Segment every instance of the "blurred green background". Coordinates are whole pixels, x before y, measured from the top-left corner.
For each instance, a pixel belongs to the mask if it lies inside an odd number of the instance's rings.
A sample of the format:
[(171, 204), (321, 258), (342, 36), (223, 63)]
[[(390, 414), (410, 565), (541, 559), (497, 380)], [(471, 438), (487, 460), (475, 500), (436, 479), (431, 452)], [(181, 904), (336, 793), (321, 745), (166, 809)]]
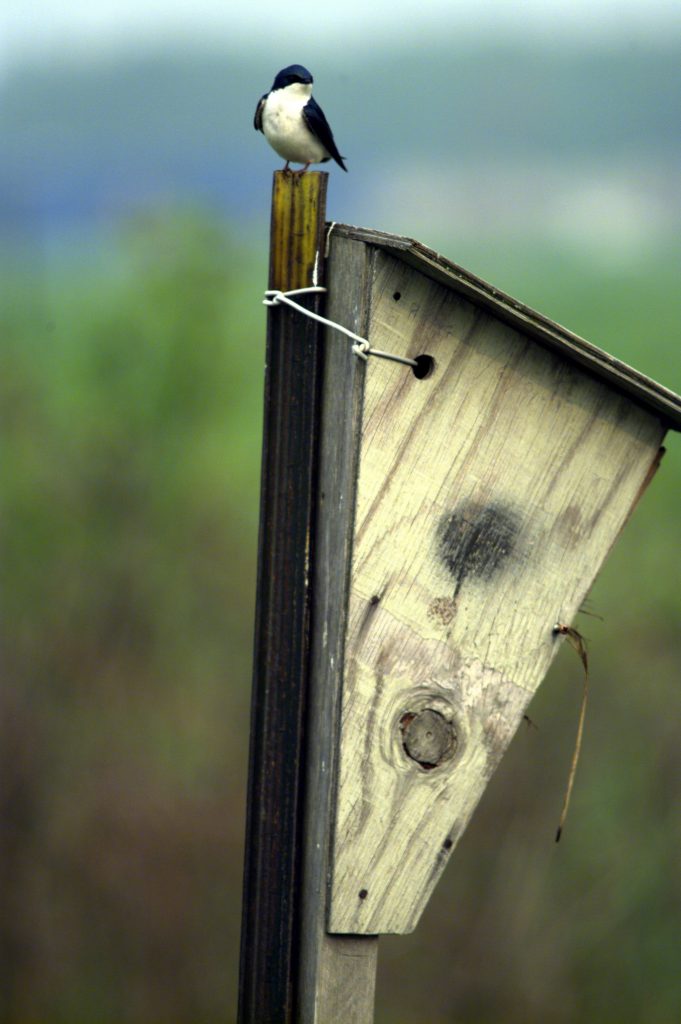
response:
[[(329, 218), (413, 235), (675, 390), (681, 392), (681, 38), (678, 21), (626, 19), (593, 21), (594, 5), (576, 4), (584, 20), (572, 23), (559, 3), (552, 18), (515, 25), (489, 2), (480, 23), (454, 4), (381, 35), (350, 3), (344, 15), (310, 15), (297, 48), (294, 32), (220, 31), (207, 40), (95, 26), (40, 18), (10, 4), (15, 51), (0, 50), (0, 321), (2, 592), (2, 686), (0, 692), (0, 1020), (7, 1022), (231, 1022), (235, 1014), (260, 455), (268, 208), (271, 170), (281, 163), (250, 126), (256, 102), (280, 66), (307, 63), (351, 173), (331, 170)], [(608, 1021), (664, 1024), (681, 1019), (681, 752), (679, 511), (681, 443), (671, 435), (663, 465), (599, 578), (578, 628), (589, 638), (592, 684), (582, 759), (563, 841), (553, 843), (575, 732), (582, 681), (575, 653), (563, 650), (530, 709), (535, 727), (519, 731), (414, 935), (381, 940), (376, 1020), (388, 1024)], [(149, 26), (165, 17), (151, 4)]]

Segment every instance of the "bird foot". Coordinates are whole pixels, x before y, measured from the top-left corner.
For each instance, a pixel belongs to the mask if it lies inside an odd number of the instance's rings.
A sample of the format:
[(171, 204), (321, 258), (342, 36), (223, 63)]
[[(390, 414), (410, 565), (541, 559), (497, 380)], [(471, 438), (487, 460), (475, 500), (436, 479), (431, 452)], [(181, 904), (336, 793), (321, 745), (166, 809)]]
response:
[(298, 170), (291, 169), (289, 165), (289, 161), (287, 161), (283, 169), (283, 173), (290, 175), (296, 178), (300, 178), (308, 169), (312, 162), (307, 162), (303, 167)]

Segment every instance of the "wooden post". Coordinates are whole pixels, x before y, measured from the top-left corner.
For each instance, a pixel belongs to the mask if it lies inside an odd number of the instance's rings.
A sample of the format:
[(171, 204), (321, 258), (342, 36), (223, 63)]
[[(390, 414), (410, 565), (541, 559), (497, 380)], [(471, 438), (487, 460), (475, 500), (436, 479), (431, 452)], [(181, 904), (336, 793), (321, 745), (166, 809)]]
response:
[[(318, 430), (321, 354), (319, 325), (285, 306), (271, 308), (268, 316), (259, 552), (242, 929), (239, 1007), (239, 1024), (283, 1024), (293, 1021), (300, 945), (305, 723), (308, 693), (311, 559)], [(270, 288), (288, 290), (312, 285), (322, 262), (327, 174), (311, 172), (298, 177), (276, 172), (274, 178), (271, 227)], [(314, 310), (319, 300), (313, 296), (300, 299)]]
[[(370, 1024), (373, 1018), (378, 938), (372, 935), (328, 935), (330, 857), (329, 853), (335, 808), (335, 788), (345, 647), (365, 371), (365, 365), (353, 352), (349, 341), (331, 330), (326, 337), (322, 383), (317, 512), (315, 538), (308, 745), (302, 938), (298, 1015), (299, 1024)], [(325, 316), (365, 337), (368, 333), (371, 255), (365, 245), (342, 240), (340, 251), (332, 231), (327, 272), (329, 291)]]

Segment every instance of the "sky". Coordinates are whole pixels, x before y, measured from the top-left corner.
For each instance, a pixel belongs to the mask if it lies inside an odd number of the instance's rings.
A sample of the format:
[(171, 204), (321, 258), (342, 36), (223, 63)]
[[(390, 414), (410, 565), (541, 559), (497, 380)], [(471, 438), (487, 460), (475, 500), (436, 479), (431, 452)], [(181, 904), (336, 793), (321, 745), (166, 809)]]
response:
[[(0, 0), (0, 80), (24, 59), (58, 58), (96, 61), (105, 51), (160, 47), (165, 43), (207, 42), (226, 51), (235, 46), (254, 55), (296, 43), (337, 50), (342, 42), (378, 55), (397, 40), (410, 42), (422, 65), (427, 66), (427, 46), (418, 42), (441, 35), (451, 39), (513, 36), (546, 40), (553, 46), (565, 40), (581, 48), (610, 41), (620, 47), (623, 39), (663, 42), (681, 37), (681, 0), (475, 0), (400, 0), (399, 7), (394, 0), (345, 0), (341, 5), (323, 0), (297, 0), (293, 3), (234, 0), (196, 0), (182, 4), (169, 0)], [(534, 220), (563, 239), (607, 241), (607, 258), (612, 261), (614, 253), (637, 253), (644, 239), (679, 221), (679, 201), (669, 199), (668, 180), (675, 180), (676, 168), (643, 166), (564, 168), (558, 163), (542, 175), (533, 165), (531, 179), (544, 181), (544, 190), (527, 188), (528, 168), (524, 165), (514, 172), (506, 158), (496, 173), (460, 170), (459, 188), (452, 188), (452, 168), (444, 178), (433, 162), (403, 164), (392, 173), (390, 190), (382, 178), (374, 193), (364, 184), (368, 205), (380, 222), (408, 234), (426, 235), (433, 245), (443, 220), (480, 232), (480, 220), (498, 227), (529, 223), (534, 209)], [(414, 208), (414, 178), (429, 184), (421, 188)], [(251, 107), (245, 120), (250, 133)], [(400, 211), (401, 222), (395, 224), (395, 211)], [(466, 199), (456, 207), (457, 195)]]
[(0, 7), (0, 59), (4, 64), (46, 52), (69, 52), (87, 56), (89, 51), (191, 37), (219, 42), (251, 40), (255, 46), (265, 33), (283, 42), (299, 39), (333, 45), (340, 38), (380, 42), (422, 34), (445, 27), (472, 33), (545, 35), (555, 40), (578, 38), (580, 42), (632, 36), (662, 40), (671, 32), (681, 32), (681, 0), (478, 0), (473, 4), (468, 0), (401, 0), (398, 8), (393, 0), (345, 0), (342, 4), (305, 0), (293, 4), (278, 2), (235, 2), (231, 0), (192, 0), (192, 4), (179, 4), (169, 0), (2, 0)]

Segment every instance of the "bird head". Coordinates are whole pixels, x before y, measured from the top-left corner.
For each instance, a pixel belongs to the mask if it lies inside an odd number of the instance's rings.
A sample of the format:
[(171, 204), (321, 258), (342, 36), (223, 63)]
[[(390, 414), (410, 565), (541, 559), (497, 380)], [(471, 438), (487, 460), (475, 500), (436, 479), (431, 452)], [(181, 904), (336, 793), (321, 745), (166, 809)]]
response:
[(304, 67), (300, 65), (291, 65), (278, 72), (274, 80), (272, 91), (285, 88), (291, 85), (299, 84), (309, 86), (313, 84), (313, 78), (310, 72)]

